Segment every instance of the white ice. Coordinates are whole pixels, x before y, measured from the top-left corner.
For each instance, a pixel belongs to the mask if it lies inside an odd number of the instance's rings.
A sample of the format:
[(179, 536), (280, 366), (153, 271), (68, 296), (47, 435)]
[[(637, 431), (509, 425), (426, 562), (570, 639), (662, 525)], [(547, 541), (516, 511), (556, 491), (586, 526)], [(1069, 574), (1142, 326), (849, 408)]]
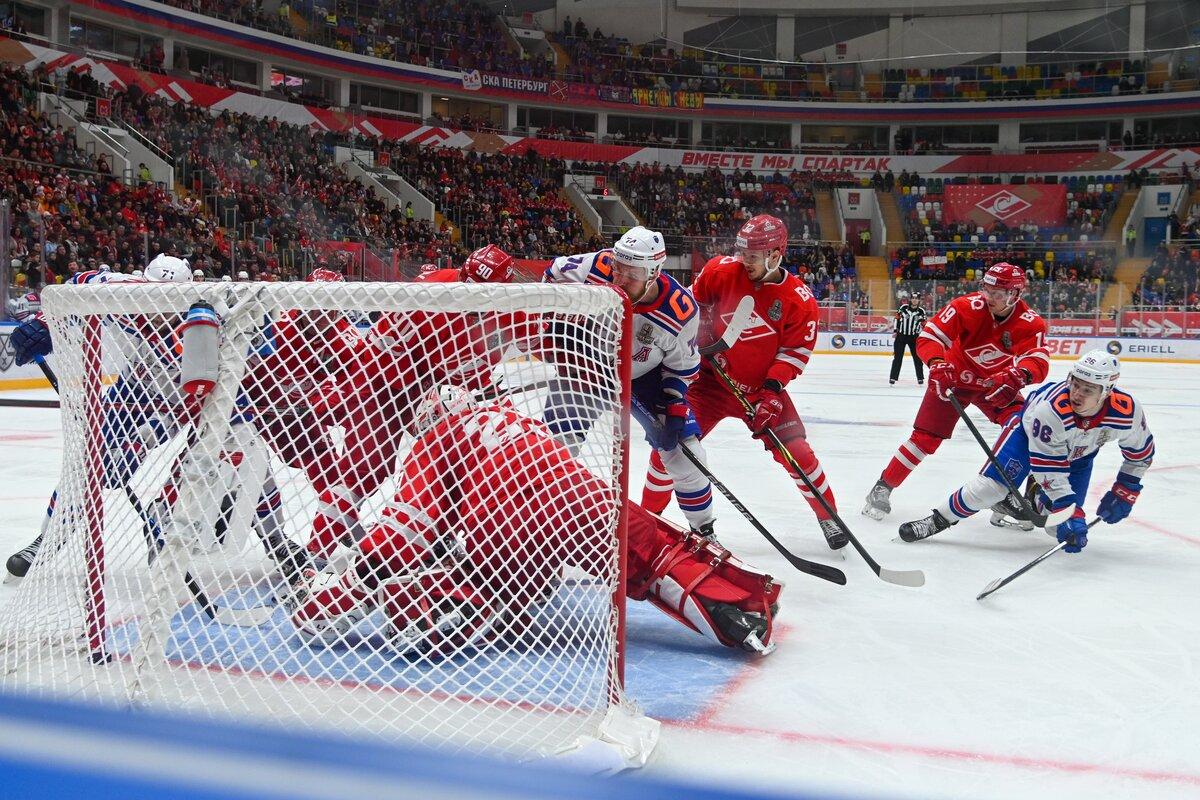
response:
[[(1167, 798), (1200, 796), (1200, 588), (1200, 532), (1194, 488), (1200, 478), (1200, 444), (1194, 428), (1200, 403), (1200, 367), (1127, 363), (1120, 385), (1144, 403), (1159, 451), (1132, 517), (1115, 527), (1100, 525), (1081, 555), (1057, 554), (981, 604), (973, 598), (988, 581), (1014, 570), (1054, 544), (1046, 535), (992, 528), (984, 513), (920, 544), (895, 540), (898, 523), (923, 516), (982, 464), (982, 453), (963, 428), (893, 494), (894, 512), (882, 523), (860, 516), (861, 500), (907, 433), (921, 395), (907, 362), (901, 384), (888, 387), (886, 357), (817, 354), (807, 374), (790, 388), (837, 495), (841, 515), (884, 567), (925, 570), (927, 586), (909, 590), (880, 582), (848, 547), (845, 561), (828, 553), (808, 507), (783, 472), (735, 420), (725, 421), (706, 442), (713, 471), (796, 553), (843, 567), (850, 582), (841, 588), (792, 571), (733, 509), (718, 497), (720, 538), (730, 548), (785, 580), (778, 652), (748, 666), (738, 681), (722, 689), (695, 724), (667, 723), (650, 772), (774, 789), (814, 789), (880, 797), (1065, 798)], [(33, 538), (58, 473), (61, 445), (56, 411), (0, 408), (0, 552), (5, 556)], [(1097, 458), (1088, 512), (1107, 489), (1121, 457), (1111, 444)], [(635, 499), (648, 450), (639, 441), (633, 453)], [(1067, 362), (1054, 362), (1052, 377), (1065, 375)], [(989, 439), (997, 429), (977, 417)], [(0, 586), (0, 603), (12, 594)]]

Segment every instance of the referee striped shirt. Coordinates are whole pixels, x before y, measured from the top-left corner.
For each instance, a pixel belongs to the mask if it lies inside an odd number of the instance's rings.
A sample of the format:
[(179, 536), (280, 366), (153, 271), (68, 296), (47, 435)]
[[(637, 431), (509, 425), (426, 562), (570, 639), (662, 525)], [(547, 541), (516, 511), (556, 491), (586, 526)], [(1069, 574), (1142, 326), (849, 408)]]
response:
[(926, 313), (924, 308), (906, 303), (897, 310), (895, 322), (895, 333), (910, 336), (915, 336), (919, 334), (926, 319)]

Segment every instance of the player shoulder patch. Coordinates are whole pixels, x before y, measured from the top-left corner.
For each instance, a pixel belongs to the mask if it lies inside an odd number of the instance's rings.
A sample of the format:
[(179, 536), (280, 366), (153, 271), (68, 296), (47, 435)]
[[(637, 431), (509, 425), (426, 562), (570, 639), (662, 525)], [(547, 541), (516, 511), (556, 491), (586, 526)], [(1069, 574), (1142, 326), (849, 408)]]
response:
[(775, 322), (781, 321), (782, 313), (782, 304), (781, 300), (777, 299), (772, 302), (769, 308), (767, 314), (770, 319)]
[(1002, 347), (1006, 350), (1011, 351), (1012, 347), (1012, 337), (1010, 331), (1004, 331), (1001, 336), (1001, 343)]
[(640, 325), (636, 336), (638, 341), (644, 344), (648, 344), (652, 341), (653, 335), (652, 325), (648, 324)]
[(1110, 395), (1109, 404), (1111, 411), (1123, 416), (1132, 416), (1134, 408), (1134, 402), (1132, 397), (1128, 394), (1114, 388)]
[(1069, 390), (1064, 389), (1053, 399), (1053, 408), (1059, 415), (1065, 418), (1073, 414), (1073, 409), (1070, 401)]

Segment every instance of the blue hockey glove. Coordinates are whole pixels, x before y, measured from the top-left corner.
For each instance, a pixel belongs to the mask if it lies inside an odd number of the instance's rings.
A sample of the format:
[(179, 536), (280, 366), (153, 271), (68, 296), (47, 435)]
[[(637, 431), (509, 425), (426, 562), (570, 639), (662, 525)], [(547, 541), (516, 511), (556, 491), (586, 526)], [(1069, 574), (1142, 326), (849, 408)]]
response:
[(1115, 524), (1125, 519), (1130, 513), (1143, 487), (1139, 480), (1135, 477), (1124, 473), (1119, 473), (1111, 489), (1104, 495), (1097, 509), (1098, 516), (1108, 524)]
[(15, 364), (24, 365), (32, 362), (39, 356), (43, 357), (50, 354), (52, 350), (52, 339), (47, 325), (41, 319), (33, 318), (14, 328), (10, 335), (10, 342), (15, 354)]
[(1067, 542), (1067, 546), (1063, 549), (1068, 553), (1079, 553), (1087, 544), (1088, 527), (1082, 510), (1077, 509), (1075, 514), (1066, 521), (1057, 525), (1057, 538), (1059, 542)]
[(681, 435), (688, 419), (689, 407), (684, 403), (677, 402), (668, 404), (656, 442), (652, 443), (655, 448), (661, 451), (669, 451), (674, 449), (678, 446)]

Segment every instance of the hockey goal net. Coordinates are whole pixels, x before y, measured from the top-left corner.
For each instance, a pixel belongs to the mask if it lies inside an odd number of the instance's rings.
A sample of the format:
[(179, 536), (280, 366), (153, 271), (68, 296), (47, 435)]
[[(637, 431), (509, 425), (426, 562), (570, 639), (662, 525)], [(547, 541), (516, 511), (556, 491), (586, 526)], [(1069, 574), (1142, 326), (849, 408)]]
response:
[[(37, 558), (0, 616), (2, 683), (11, 688), (356, 732), (536, 757), (609, 742), (629, 764), (642, 761), (653, 746), (656, 727), (637, 712), (623, 691), (624, 590), (621, 576), (627, 471), (628, 305), (616, 292), (588, 287), (401, 283), (209, 284), (59, 286), (44, 293), (44, 313), (52, 332), (64, 438), (62, 474)], [(553, 483), (539, 458), (492, 457), (496, 431), (430, 429), (429, 409), (447, 384), (471, 392), (470, 414), (487, 409), (522, 420), (525, 450), (554, 452)], [(200, 401), (181, 392), (178, 370), (207, 351), (215, 384)], [(221, 318), (207, 350), (179, 330), (190, 308), (202, 301)], [(297, 610), (325, 589), (343, 599), (317, 636), (297, 619)], [(437, 445), (444, 473), (431, 476), (410, 462)], [(388, 568), (366, 575), (363, 565), (368, 548)], [(546, 485), (568, 490), (535, 495)]]

